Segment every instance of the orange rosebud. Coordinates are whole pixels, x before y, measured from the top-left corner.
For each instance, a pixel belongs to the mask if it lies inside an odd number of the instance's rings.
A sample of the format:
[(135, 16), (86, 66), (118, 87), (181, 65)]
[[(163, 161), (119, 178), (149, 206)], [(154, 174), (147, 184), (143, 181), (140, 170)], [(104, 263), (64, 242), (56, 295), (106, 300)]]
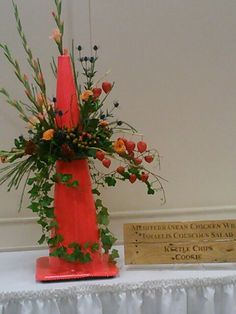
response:
[(99, 124), (100, 126), (104, 127), (108, 126), (109, 122), (106, 120), (101, 120)]
[(89, 97), (92, 96), (93, 96), (93, 92), (90, 90), (85, 90), (81, 95), (81, 97), (80, 95), (81, 100), (86, 101), (88, 101)]
[(42, 136), (43, 140), (49, 141), (50, 140), (54, 137), (55, 130), (53, 129), (49, 129), (43, 133), (43, 138)]
[(60, 43), (62, 35), (59, 29), (57, 28), (58, 29), (54, 29), (51, 36), (48, 38), (55, 40), (56, 43)]
[(117, 139), (113, 144), (114, 151), (119, 154), (121, 154), (125, 152), (126, 151), (126, 147), (125, 144), (122, 139)]

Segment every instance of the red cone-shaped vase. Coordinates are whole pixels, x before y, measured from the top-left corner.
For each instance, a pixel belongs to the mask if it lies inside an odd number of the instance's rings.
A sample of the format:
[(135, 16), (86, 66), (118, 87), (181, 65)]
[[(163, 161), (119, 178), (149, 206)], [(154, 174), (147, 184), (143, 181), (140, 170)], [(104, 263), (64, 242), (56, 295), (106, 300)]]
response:
[[(57, 174), (72, 174), (72, 180), (78, 181), (78, 186), (72, 188), (60, 183), (55, 183), (54, 200), (55, 216), (59, 227), (55, 232), (63, 236), (63, 240), (62, 245), (68, 247), (69, 244), (75, 242), (83, 246), (86, 243), (99, 243), (99, 234), (96, 219), (96, 210), (92, 193), (92, 188), (88, 163), (86, 159), (67, 162), (57, 160), (56, 167)], [(100, 249), (94, 253), (91, 253), (92, 261), (85, 263), (75, 262), (71, 263), (57, 257), (42, 257), (37, 260), (36, 271), (36, 281), (47, 281), (62, 280), (103, 277), (112, 277), (118, 275), (118, 270), (116, 266), (109, 262), (107, 254), (103, 254)], [(59, 128), (63, 127), (71, 128), (79, 126), (80, 115), (78, 101), (70, 58), (68, 55), (58, 56), (58, 67), (56, 107), (56, 123)]]

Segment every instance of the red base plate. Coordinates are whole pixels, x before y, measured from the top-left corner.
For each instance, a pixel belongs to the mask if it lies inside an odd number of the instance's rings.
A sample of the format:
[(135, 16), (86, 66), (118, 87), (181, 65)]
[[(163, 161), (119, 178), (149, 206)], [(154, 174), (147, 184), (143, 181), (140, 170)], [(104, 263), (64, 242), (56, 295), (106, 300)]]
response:
[(116, 265), (108, 262), (107, 255), (99, 255), (90, 262), (85, 264), (77, 263), (70, 263), (55, 257), (41, 257), (37, 259), (36, 266), (36, 281), (46, 282), (47, 281), (58, 281), (79, 279), (94, 278), (105, 278), (114, 277), (118, 275), (119, 271)]

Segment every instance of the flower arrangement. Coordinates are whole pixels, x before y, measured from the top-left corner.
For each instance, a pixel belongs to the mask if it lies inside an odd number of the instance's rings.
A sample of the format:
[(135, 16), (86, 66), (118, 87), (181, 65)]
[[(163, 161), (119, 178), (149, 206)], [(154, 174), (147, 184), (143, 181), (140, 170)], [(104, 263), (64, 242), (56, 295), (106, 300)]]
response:
[[(86, 250), (86, 245), (82, 246), (78, 243), (73, 243), (69, 246), (72, 250), (62, 245), (63, 236), (52, 231), (58, 228), (53, 205), (53, 199), (50, 195), (51, 188), (58, 182), (72, 189), (78, 187), (79, 183), (69, 174), (56, 173), (55, 163), (59, 160), (69, 163), (74, 160), (88, 159), (93, 186), (92, 192), (96, 195), (97, 222), (99, 226), (101, 244), (105, 252), (110, 254), (110, 258), (113, 262), (119, 254), (112, 247), (116, 239), (111, 233), (108, 227), (109, 221), (108, 211), (99, 198), (101, 188), (105, 186), (115, 186), (118, 181), (128, 181), (132, 184), (139, 180), (146, 187), (148, 195), (161, 192), (165, 203), (165, 192), (162, 184), (163, 178), (150, 170), (148, 166), (155, 161), (159, 164), (160, 158), (157, 150), (149, 148), (143, 138), (131, 125), (124, 121), (118, 120), (114, 116), (116, 109), (120, 106), (118, 102), (114, 102), (110, 107), (105, 105), (115, 84), (103, 79), (95, 81), (98, 56), (98, 48), (95, 44), (91, 57), (85, 56), (80, 45), (76, 49), (73, 42), (70, 52), (63, 47), (64, 24), (61, 17), (62, 9), (62, 0), (54, 0), (55, 10), (52, 14), (57, 26), (53, 32), (51, 38), (57, 45), (60, 55), (70, 55), (78, 100), (76, 104), (79, 111), (79, 119), (69, 127), (64, 126), (63, 119), (67, 113), (57, 109), (57, 99), (48, 97), (47, 87), (39, 59), (35, 58), (29, 46), (21, 23), (17, 6), (13, 0), (14, 12), (18, 31), (26, 54), (27, 60), (32, 70), (32, 78), (23, 73), (19, 64), (12, 54), (7, 44), (0, 44), (1, 49), (12, 67), (17, 78), (23, 87), (27, 102), (13, 99), (5, 88), (0, 89), (0, 93), (5, 97), (7, 102), (17, 110), (21, 118), (26, 122), (28, 129), (27, 134), (19, 136), (15, 141), (12, 149), (8, 151), (0, 150), (0, 159), (4, 165), (1, 170), (0, 185), (8, 181), (8, 189), (18, 188), (22, 180), (25, 179), (20, 205), (22, 207), (22, 201), (25, 190), (29, 189), (30, 203), (29, 208), (39, 216), (38, 222), (42, 228), (42, 237), (37, 241), (41, 244), (45, 242), (49, 245), (51, 254), (69, 261), (87, 262), (91, 259), (90, 255)], [(54, 58), (52, 58), (51, 68), (56, 79), (57, 77), (57, 66)], [(90, 248), (95, 251), (98, 247), (99, 243), (92, 243)], [(81, 70), (81, 76), (78, 71), (78, 63)], [(138, 140), (133, 141), (134, 135)], [(81, 77), (85, 78), (83, 83)], [(75, 119), (72, 115), (71, 120)]]

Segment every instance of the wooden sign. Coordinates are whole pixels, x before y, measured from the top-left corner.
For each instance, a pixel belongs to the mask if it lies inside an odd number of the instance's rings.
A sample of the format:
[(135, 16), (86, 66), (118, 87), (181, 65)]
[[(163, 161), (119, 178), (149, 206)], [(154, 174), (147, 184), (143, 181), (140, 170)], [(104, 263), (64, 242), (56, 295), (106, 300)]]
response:
[(124, 237), (125, 259), (125, 264), (164, 264), (187, 263), (207, 263), (236, 262), (236, 220), (220, 220), (216, 221), (203, 221), (181, 222), (140, 223), (130, 223), (124, 225)]

